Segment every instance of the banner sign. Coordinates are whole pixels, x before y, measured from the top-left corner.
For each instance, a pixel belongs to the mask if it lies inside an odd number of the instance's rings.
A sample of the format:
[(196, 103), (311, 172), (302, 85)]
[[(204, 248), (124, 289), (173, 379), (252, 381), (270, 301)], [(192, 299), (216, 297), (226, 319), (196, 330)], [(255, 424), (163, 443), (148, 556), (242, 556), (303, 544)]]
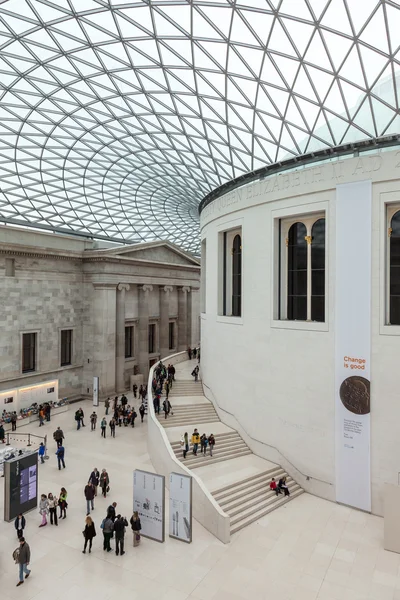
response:
[(99, 405), (99, 377), (93, 377), (93, 406), (98, 407)]
[(169, 536), (188, 543), (192, 543), (192, 477), (175, 473), (170, 473), (169, 498)]
[(160, 475), (140, 470), (135, 470), (133, 474), (133, 510), (138, 512), (140, 519), (142, 528), (140, 533), (145, 537), (164, 543), (165, 537), (165, 477)]
[(370, 371), (371, 349), (371, 282), (372, 204), (371, 181), (358, 182), (360, 183), (338, 185), (336, 197), (336, 245), (335, 360), (335, 427), (336, 449), (336, 500), (341, 503), (371, 512), (370, 439)]

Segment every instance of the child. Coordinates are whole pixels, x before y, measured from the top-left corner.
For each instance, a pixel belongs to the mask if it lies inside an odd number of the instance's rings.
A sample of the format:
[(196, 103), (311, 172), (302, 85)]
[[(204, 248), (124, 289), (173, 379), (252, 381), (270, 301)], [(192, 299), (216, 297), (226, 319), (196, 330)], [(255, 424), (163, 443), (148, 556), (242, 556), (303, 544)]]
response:
[(279, 487), (278, 488), (276, 482), (274, 478), (273, 477), (270, 483), (270, 489), (274, 491), (275, 491), (276, 495), (277, 496), (282, 493)]

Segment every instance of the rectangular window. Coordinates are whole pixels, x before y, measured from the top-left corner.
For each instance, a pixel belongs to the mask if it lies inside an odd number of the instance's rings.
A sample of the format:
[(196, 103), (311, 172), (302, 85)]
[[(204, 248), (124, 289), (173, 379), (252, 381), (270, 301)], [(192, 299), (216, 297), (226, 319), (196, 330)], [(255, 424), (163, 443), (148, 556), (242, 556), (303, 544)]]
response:
[(5, 261), (5, 276), (8, 277), (15, 277), (15, 259), (11, 258), (6, 258)]
[(220, 284), (220, 296), (221, 300), (220, 305), (220, 314), (227, 316), (242, 317), (242, 231), (240, 227), (236, 229), (220, 233), (220, 243), (222, 246), (222, 257)]
[(155, 352), (156, 352), (156, 325), (154, 324), (150, 324), (148, 330), (148, 353), (151, 354)]
[(174, 322), (170, 322), (169, 325), (169, 349), (171, 350), (175, 348), (175, 324)]
[(72, 361), (72, 330), (61, 330), (61, 366), (71, 365)]
[(133, 357), (134, 353), (133, 351), (134, 345), (134, 327), (132, 326), (129, 326), (125, 327), (125, 358), (129, 358)]
[(36, 370), (36, 349), (37, 333), (24, 333), (22, 336), (22, 372), (30, 372)]

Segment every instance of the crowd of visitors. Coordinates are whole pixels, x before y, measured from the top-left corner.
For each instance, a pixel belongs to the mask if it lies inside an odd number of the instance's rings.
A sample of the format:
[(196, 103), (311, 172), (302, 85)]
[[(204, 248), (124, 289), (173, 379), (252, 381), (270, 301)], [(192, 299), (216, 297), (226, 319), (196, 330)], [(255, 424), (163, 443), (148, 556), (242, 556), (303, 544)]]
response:
[(190, 449), (190, 443), (192, 446), (192, 451), (194, 456), (197, 456), (198, 450), (200, 445), (200, 453), (205, 456), (207, 455), (207, 448), (209, 448), (209, 453), (212, 458), (213, 454), (213, 450), (215, 445), (215, 438), (213, 434), (208, 435), (204, 432), (201, 437), (196, 427), (190, 438), (188, 432), (185, 432), (181, 438), (180, 442), (183, 453), (183, 458), (185, 459)]

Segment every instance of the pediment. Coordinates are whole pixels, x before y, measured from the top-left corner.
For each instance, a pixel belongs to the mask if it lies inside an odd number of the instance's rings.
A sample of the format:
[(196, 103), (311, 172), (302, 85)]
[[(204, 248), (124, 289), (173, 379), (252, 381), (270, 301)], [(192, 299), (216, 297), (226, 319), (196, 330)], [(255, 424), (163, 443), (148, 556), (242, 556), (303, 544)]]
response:
[(129, 248), (122, 248), (115, 253), (122, 257), (151, 261), (157, 263), (170, 263), (188, 266), (199, 265), (199, 262), (193, 257), (166, 244), (158, 244), (153, 246), (149, 246), (144, 248), (139, 246), (136, 248), (133, 247)]

